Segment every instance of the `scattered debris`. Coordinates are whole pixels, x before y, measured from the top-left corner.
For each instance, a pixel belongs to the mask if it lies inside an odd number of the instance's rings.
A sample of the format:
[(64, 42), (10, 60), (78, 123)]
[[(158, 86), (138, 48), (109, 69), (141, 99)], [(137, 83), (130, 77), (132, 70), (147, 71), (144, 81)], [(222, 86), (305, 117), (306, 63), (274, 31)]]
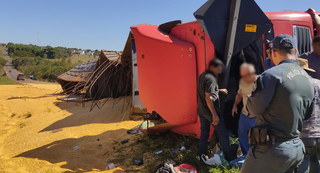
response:
[(115, 167), (114, 163), (109, 164), (106, 168), (107, 170), (111, 170), (115, 168)]
[(197, 173), (197, 171), (195, 167), (191, 165), (187, 164), (182, 164), (178, 166), (175, 166), (171, 163), (163, 163), (165, 164), (161, 164), (157, 167), (156, 172), (159, 173)]
[(139, 166), (141, 166), (143, 164), (143, 160), (134, 160), (134, 163), (132, 164)]
[(197, 173), (197, 172), (196, 168), (191, 165), (187, 164), (181, 164), (180, 166), (176, 167), (174, 167), (174, 171), (177, 173)]
[(165, 164), (161, 164), (157, 167), (155, 172), (160, 173), (173, 173), (177, 172), (175, 171), (173, 166), (172, 164), (164, 163)]
[(172, 152), (173, 155), (177, 153), (180, 149), (178, 148), (173, 151)]
[(128, 142), (130, 140), (128, 139), (124, 139), (126, 140), (122, 140), (121, 143), (123, 144)]
[(11, 116), (12, 119), (16, 114), (14, 112)]
[(139, 125), (138, 125), (131, 129), (126, 132), (129, 134), (136, 134), (141, 135), (142, 133), (141, 129), (142, 130), (144, 130), (150, 128), (148, 127), (153, 127), (155, 124), (151, 122), (145, 121), (144, 122)]
[(24, 96), (26, 97), (13, 97), (7, 98), (7, 100), (18, 99), (24, 99), (22, 100), (31, 99), (36, 99), (48, 97), (52, 97), (55, 95), (48, 95), (46, 96), (42, 96), (34, 97), (30, 97)]
[(161, 151), (157, 151), (155, 154), (155, 155), (159, 155), (159, 154), (163, 153), (163, 150), (159, 150)]
[(219, 156), (222, 163), (222, 165), (227, 166), (229, 165), (229, 163), (225, 158), (222, 150), (218, 151), (217, 153)]
[(62, 128), (58, 128), (60, 129), (56, 129), (51, 131), (52, 133), (56, 133), (63, 130)]
[(219, 155), (218, 154), (214, 154), (214, 156), (210, 158), (208, 158), (204, 155), (201, 156), (201, 159), (204, 160), (202, 161), (208, 165), (212, 166), (213, 165), (219, 166), (223, 163), (222, 162)]
[[(119, 139), (113, 142), (112, 151), (117, 153), (117, 155), (107, 163), (120, 164), (123, 169), (123, 172), (155, 172), (160, 163), (166, 163), (171, 164), (175, 167), (180, 165), (177, 163), (187, 163), (195, 167), (197, 171), (206, 172), (228, 172), (239, 173), (238, 169), (230, 165), (228, 166), (221, 165), (221, 167), (209, 166), (203, 162), (200, 163), (197, 150), (197, 145), (195, 145), (199, 140), (193, 137), (188, 137), (182, 136), (172, 132), (165, 134), (161, 134), (156, 136), (152, 135), (146, 135), (136, 136), (129, 140), (130, 144), (121, 145), (121, 140), (126, 138)], [(133, 165), (134, 160), (143, 160), (143, 165), (139, 166)], [(210, 150), (216, 146), (214, 142), (208, 145), (208, 149)], [(184, 151), (179, 151), (183, 145), (187, 149)], [(101, 150), (101, 155), (107, 151)], [(174, 155), (176, 149), (178, 149), (177, 153)], [(161, 154), (156, 155), (159, 150)], [(107, 156), (102, 156), (100, 157), (104, 158)], [(135, 141), (134, 138), (138, 138)], [(172, 162), (174, 159), (175, 163)]]
[(96, 140), (99, 141), (99, 139)]
[(81, 99), (82, 99), (80, 95), (67, 95), (69, 96), (62, 97), (58, 97), (57, 100), (59, 100), (73, 102), (81, 101)]
[(26, 117), (24, 118), (29, 118), (33, 115), (29, 112), (25, 115)]
[(73, 147), (74, 150), (77, 150), (81, 147), (77, 145), (78, 146)]
[(25, 127), (27, 125), (24, 123), (20, 123), (19, 127), (20, 125), (20, 129), (21, 128)]
[(183, 145), (180, 149), (181, 151), (185, 151), (186, 149)]

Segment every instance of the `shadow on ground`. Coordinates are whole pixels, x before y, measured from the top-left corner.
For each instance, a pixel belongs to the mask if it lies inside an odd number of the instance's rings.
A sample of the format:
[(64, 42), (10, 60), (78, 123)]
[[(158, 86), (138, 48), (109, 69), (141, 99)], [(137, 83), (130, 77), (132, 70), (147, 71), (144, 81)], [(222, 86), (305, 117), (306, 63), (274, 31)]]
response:
[[(104, 123), (115, 123), (123, 121), (125, 116), (127, 118), (130, 113), (130, 109), (127, 102), (126, 103), (127, 98), (122, 98), (121, 100), (117, 99), (113, 100), (111, 97), (104, 106), (100, 109), (96, 107), (90, 112), (92, 101), (84, 103), (84, 108), (82, 103), (68, 102), (55, 102), (54, 104), (62, 110), (65, 110), (72, 114), (65, 118), (55, 122), (39, 132), (49, 131), (62, 128), (69, 127), (82, 126), (80, 125), (99, 123), (99, 124)], [(114, 105), (114, 101), (120, 101)]]
[[(101, 134), (93, 136), (86, 136), (79, 138), (70, 138), (57, 141), (51, 143), (15, 156), (15, 158), (20, 157), (30, 158), (34, 158), (47, 161), (53, 164), (62, 162), (66, 162), (66, 164), (62, 165), (61, 168), (71, 169), (73, 173), (74, 172), (101, 171), (106, 170), (106, 166), (110, 163), (109, 161), (115, 157), (116, 157), (116, 153), (112, 147), (112, 143), (114, 143), (114, 140), (120, 140), (116, 134), (125, 134), (127, 129), (118, 129), (120, 130), (108, 131)], [(80, 149), (75, 149), (74, 146), (80, 146)]]

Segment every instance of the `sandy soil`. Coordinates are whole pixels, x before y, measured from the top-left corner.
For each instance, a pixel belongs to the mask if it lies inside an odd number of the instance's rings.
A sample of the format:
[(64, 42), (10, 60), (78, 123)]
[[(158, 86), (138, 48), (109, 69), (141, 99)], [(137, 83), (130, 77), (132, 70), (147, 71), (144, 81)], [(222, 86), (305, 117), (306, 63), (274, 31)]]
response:
[[(112, 144), (115, 140), (131, 139), (136, 136), (125, 134), (127, 130), (141, 123), (138, 121), (130, 121), (128, 117), (129, 109), (122, 112), (123, 104), (123, 100), (112, 108), (113, 102), (111, 99), (102, 109), (95, 108), (92, 112), (89, 112), (91, 102), (85, 104), (84, 108), (82, 104), (78, 105), (74, 103), (57, 101), (56, 97), (49, 97), (37, 99), (17, 99), (7, 100), (7, 98), (14, 97), (33, 97), (42, 96), (56, 91), (60, 86), (54, 85), (33, 84), (31, 85), (0, 85), (0, 172), (5, 172), (12, 173), (19, 172), (41, 173), (74, 172), (123, 172), (121, 165), (115, 165), (119, 168), (111, 171), (106, 171), (106, 167), (115, 155)], [(75, 146), (80, 146), (80, 149), (74, 149)], [(59, 132), (52, 133), (56, 130)], [(62, 128), (62, 131), (57, 130)]]

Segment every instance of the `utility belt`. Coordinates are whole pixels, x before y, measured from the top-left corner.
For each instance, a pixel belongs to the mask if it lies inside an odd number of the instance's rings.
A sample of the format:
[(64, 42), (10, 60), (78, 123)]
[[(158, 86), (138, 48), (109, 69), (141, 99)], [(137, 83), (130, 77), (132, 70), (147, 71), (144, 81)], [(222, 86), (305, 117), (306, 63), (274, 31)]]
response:
[(272, 144), (273, 145), (278, 142), (283, 142), (296, 139), (299, 140), (299, 138), (286, 138), (280, 137), (273, 135), (269, 134), (269, 132), (268, 128), (264, 127), (254, 127), (249, 130), (248, 135), (249, 143), (251, 146), (262, 145)]

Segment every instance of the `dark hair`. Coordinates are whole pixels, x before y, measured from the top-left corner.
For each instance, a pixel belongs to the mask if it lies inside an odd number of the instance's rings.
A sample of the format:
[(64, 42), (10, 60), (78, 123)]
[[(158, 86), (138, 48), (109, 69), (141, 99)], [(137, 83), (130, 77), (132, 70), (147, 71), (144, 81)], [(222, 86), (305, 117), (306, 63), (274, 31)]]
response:
[(320, 42), (320, 35), (316, 36), (315, 36), (313, 40), (313, 44), (314, 43)]
[(211, 66), (217, 67), (220, 66), (224, 67), (224, 66), (223, 62), (219, 59), (217, 58), (212, 59), (209, 63), (208, 69), (209, 67), (209, 70)]
[(275, 49), (280, 55), (284, 56), (289, 54), (290, 55), (295, 55), (295, 49)]

